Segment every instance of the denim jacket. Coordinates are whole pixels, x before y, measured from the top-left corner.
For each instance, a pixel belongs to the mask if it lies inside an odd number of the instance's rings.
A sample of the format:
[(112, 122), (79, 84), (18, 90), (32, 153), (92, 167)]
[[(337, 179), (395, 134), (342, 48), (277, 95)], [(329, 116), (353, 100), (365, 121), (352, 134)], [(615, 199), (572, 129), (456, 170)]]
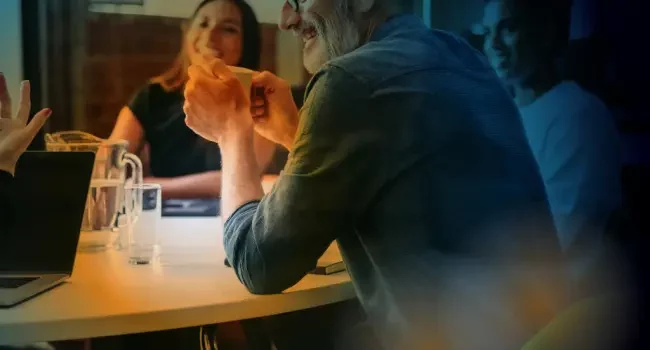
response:
[[(485, 60), (463, 40), (451, 34), (426, 28), (416, 16), (394, 16), (377, 29), (370, 41), (350, 53), (326, 63), (309, 83), (296, 137), (286, 165), (272, 191), (261, 200), (243, 205), (225, 222), (224, 239), (227, 255), (239, 278), (253, 294), (279, 293), (303, 279), (331, 243), (337, 240), (360, 301), (388, 349), (442, 348), (450, 349), (517, 348), (552, 316), (562, 281), (555, 272), (561, 256), (540, 174), (526, 139), (518, 111), (508, 92)], [(549, 302), (532, 317), (521, 303), (542, 296)]]

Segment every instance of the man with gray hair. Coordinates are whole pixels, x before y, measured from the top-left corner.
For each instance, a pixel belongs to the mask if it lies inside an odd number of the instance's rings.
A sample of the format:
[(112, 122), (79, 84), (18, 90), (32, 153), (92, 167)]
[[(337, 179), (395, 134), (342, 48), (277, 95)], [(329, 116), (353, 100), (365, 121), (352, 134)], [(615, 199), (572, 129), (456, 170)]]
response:
[[(289, 84), (268, 72), (255, 75), (254, 85), (265, 89), (265, 101), (252, 101), (233, 73), (219, 60), (189, 68), (190, 79), (185, 89), (187, 125), (200, 135), (219, 144), (223, 160), (222, 213), (224, 220), (224, 245), (229, 262), (244, 285), (254, 294), (280, 293), (298, 282), (315, 267), (317, 260), (335, 239), (338, 243), (362, 306), (386, 349), (518, 349), (554, 316), (564, 303), (564, 280), (556, 273), (561, 256), (540, 174), (526, 139), (517, 108), (493, 69), (477, 52), (456, 36), (426, 28), (419, 18), (406, 13), (406, 2), (385, 0), (294, 0), (284, 3), (280, 28), (292, 31), (304, 41), (304, 65), (314, 76), (307, 87), (305, 104), (299, 111), (293, 103)], [(263, 195), (252, 140), (255, 131), (290, 150), (289, 160), (270, 193)]]

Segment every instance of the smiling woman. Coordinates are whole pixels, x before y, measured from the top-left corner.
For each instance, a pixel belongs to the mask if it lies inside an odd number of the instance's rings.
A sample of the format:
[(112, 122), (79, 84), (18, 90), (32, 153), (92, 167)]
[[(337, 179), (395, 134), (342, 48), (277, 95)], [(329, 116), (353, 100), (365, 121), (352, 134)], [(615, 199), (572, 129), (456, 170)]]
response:
[[(197, 135), (185, 125), (185, 117), (182, 108), (184, 102), (183, 91), (187, 78), (187, 68), (192, 64), (197, 64), (210, 57), (220, 58), (229, 65), (245, 67), (254, 70), (259, 69), (261, 44), (259, 24), (250, 6), (243, 0), (203, 0), (183, 26), (184, 36), (181, 51), (169, 69), (159, 76), (154, 78), (134, 96), (129, 104), (122, 108), (110, 138), (128, 140), (130, 152), (139, 152), (148, 142), (150, 153), (150, 172), (152, 176), (147, 181), (162, 184), (164, 198), (214, 198), (220, 196), (221, 163), (219, 147)], [(257, 160), (262, 170), (267, 165), (273, 155), (274, 145), (259, 136), (255, 141)]]
[(244, 0), (203, 0), (193, 14), (183, 26), (185, 36), (182, 49), (171, 68), (160, 76), (152, 80), (161, 83), (168, 91), (181, 87), (187, 81), (187, 66), (203, 59), (202, 55), (212, 55), (225, 61), (227, 65), (239, 66), (254, 70), (259, 69), (261, 40), (259, 32), (259, 24), (253, 10)]

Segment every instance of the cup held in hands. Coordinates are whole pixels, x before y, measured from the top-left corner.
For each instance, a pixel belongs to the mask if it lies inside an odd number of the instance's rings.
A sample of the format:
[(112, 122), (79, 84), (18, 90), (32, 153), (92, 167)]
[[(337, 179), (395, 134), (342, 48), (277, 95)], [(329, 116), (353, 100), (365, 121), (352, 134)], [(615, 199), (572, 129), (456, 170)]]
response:
[(247, 95), (250, 99), (250, 94), (252, 83), (252, 76), (254, 71), (246, 68), (233, 66), (227, 66), (237, 77), (241, 84), (242, 84)]
[[(252, 78), (254, 71), (246, 68), (233, 66), (227, 66), (237, 77), (240, 82), (243, 86), (248, 98), (252, 103), (254, 98), (259, 97), (264, 98), (264, 88), (258, 87), (254, 89), (252, 87)], [(266, 110), (263, 114), (266, 115)]]

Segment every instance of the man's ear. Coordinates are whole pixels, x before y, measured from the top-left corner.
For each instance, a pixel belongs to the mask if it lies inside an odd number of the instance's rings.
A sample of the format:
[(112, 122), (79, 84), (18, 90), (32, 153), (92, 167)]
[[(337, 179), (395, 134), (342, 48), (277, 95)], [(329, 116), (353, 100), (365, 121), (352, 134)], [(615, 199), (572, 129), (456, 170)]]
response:
[(356, 0), (357, 6), (357, 10), (361, 13), (366, 13), (368, 12), (375, 6), (376, 0)]
[(183, 20), (181, 23), (180, 28), (181, 26), (181, 31), (184, 33), (186, 33), (189, 28), (189, 20)]

